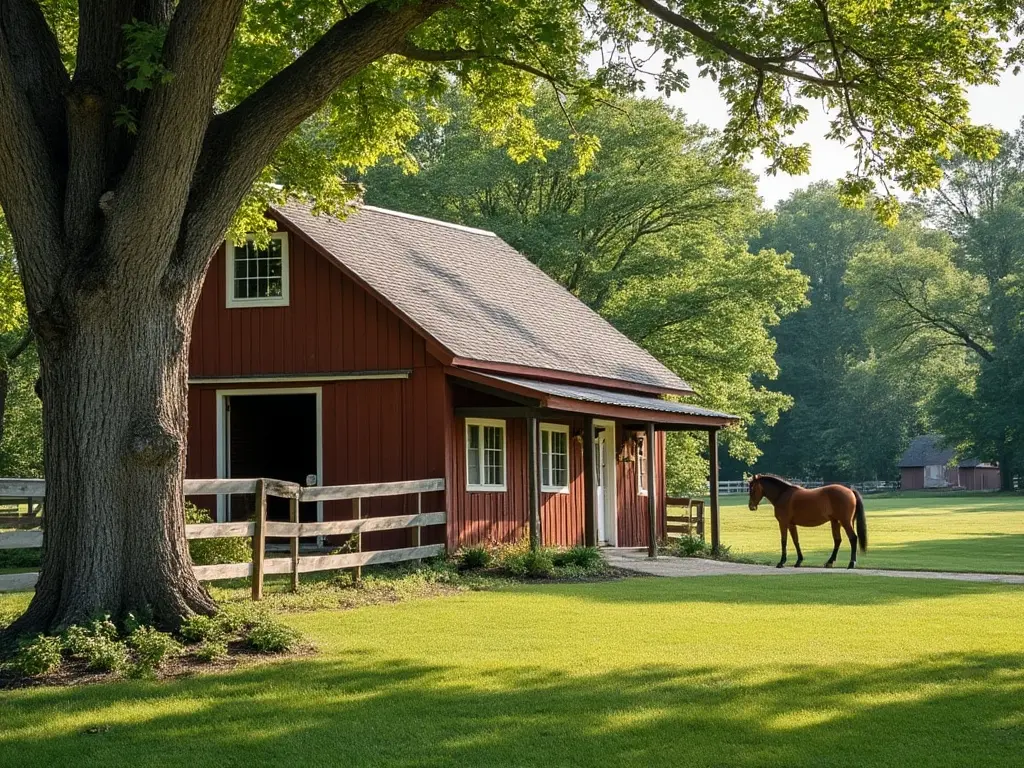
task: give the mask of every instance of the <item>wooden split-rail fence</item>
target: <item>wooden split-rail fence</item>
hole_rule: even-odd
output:
[[[197,578],[207,581],[251,576],[253,600],[262,599],[264,576],[271,574],[291,574],[291,589],[298,589],[299,574],[326,570],[353,569],[357,579],[363,566],[425,559],[443,554],[445,544],[422,545],[422,527],[446,524],[446,512],[423,512],[423,494],[444,491],[444,479],[434,479],[340,486],[303,486],[278,480],[258,478],[254,479],[187,479],[184,484],[184,495],[191,496],[254,494],[256,513],[252,521],[185,525],[188,540],[233,537],[252,538],[252,562],[193,566]],[[299,504],[303,502],[347,501],[353,504],[352,519],[323,522],[299,522]],[[363,517],[363,503],[365,499],[416,495],[416,513],[382,517]],[[301,554],[299,544],[301,538],[346,535],[355,535],[356,551],[339,554]],[[414,546],[387,550],[362,551],[362,533],[413,529]],[[42,498],[45,494],[45,480],[0,479],[0,498]],[[43,530],[21,530],[0,534],[0,549],[39,548],[43,546]],[[38,572],[0,575],[0,592],[29,590],[36,584]],[[289,499],[289,522],[267,520],[267,497]],[[289,539],[289,551],[286,557],[267,557],[266,542],[267,537]]]

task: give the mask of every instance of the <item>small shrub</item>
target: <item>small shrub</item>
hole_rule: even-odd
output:
[[[221,659],[227,656],[228,650],[226,641],[221,640],[206,640],[193,650],[195,657],[199,660],[205,662],[210,662]]]
[[[85,652],[78,656],[85,661],[88,669],[93,671],[112,672],[120,671],[126,667],[129,658],[128,649],[124,643],[101,636],[94,636],[88,640]]]
[[[553,562],[556,567],[574,567],[586,571],[599,571],[604,569],[604,560],[599,550],[595,547],[577,546],[558,551],[553,554]]]
[[[250,539],[242,537],[218,538],[192,540],[188,541],[191,558],[194,565],[210,565],[251,561],[252,555]],[[213,518],[207,510],[200,509],[190,502],[185,501],[185,524],[201,524],[213,522]]]
[[[127,638],[127,644],[134,652],[138,666],[145,669],[152,670],[158,669],[166,659],[174,657],[180,653],[181,647],[179,643],[167,633],[161,632],[150,626],[140,626]]]
[[[0,550],[0,569],[29,569],[38,570],[41,565],[42,550],[38,548],[34,548],[18,549],[14,549]]]
[[[180,629],[180,635],[187,643],[199,643],[224,641],[226,633],[223,623],[219,618],[202,615],[194,615],[184,621]]]
[[[245,639],[248,645],[255,650],[265,653],[283,653],[294,649],[300,638],[299,632],[274,620],[267,615],[248,628]]]
[[[522,578],[548,578],[554,575],[555,570],[552,553],[549,549],[540,549],[511,552],[507,554],[502,563],[503,568],[513,575]]]
[[[16,672],[25,676],[37,676],[51,673],[60,668],[62,660],[61,650],[62,646],[61,639],[55,636],[46,636],[41,634],[22,642],[10,663],[10,667]]]
[[[485,568],[491,565],[494,559],[492,551],[485,546],[481,545],[477,545],[464,548],[459,552],[458,559],[459,568],[466,570],[472,570]]]
[[[237,635],[244,634],[249,628],[267,617],[266,611],[256,604],[247,601],[225,606],[214,618],[227,635]]]
[[[698,536],[690,535],[686,535],[669,540],[669,547],[673,554],[682,557],[709,557],[711,554],[710,546]]]

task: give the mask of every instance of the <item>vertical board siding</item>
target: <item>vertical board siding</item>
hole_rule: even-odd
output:
[[[226,308],[225,249],[222,244],[210,265],[195,316],[190,351],[190,376],[197,377],[409,369],[426,364],[425,341],[401,319],[348,278],[340,269],[317,253],[298,235],[289,231],[290,290],[289,307]]]
[[[648,545],[648,496],[638,494],[636,462],[620,462],[616,461],[616,485],[618,520],[618,547],[640,547]],[[659,537],[665,536],[665,510],[663,505],[665,482],[665,457],[666,437],[664,432],[656,432],[655,459],[656,491],[660,506],[658,525]],[[623,431],[620,440],[629,434]]]

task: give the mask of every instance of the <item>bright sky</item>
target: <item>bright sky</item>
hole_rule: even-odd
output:
[[[854,167],[853,154],[839,143],[825,140],[829,119],[818,105],[808,105],[812,116],[795,134],[795,141],[810,143],[812,150],[812,166],[809,174],[798,176],[779,175],[771,176],[760,174],[759,190],[767,207],[772,207],[795,190],[802,188],[814,181],[839,179]],[[980,124],[989,124],[1006,131],[1015,130],[1024,114],[1024,101],[1021,97],[1024,86],[1024,74],[1017,76],[1007,72],[998,86],[987,86],[972,88],[969,93],[973,119]],[[716,85],[711,80],[697,77],[695,71],[691,74],[690,89],[668,101],[683,110],[689,119],[701,122],[716,128],[724,127],[727,116],[725,105],[718,93]],[[753,171],[761,173],[766,164],[755,160],[750,166]]]

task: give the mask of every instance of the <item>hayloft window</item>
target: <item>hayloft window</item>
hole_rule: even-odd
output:
[[[542,490],[546,492],[567,493],[569,484],[569,428],[565,425],[541,424],[541,476]]]
[[[469,491],[506,491],[506,465],[505,422],[501,420],[477,419],[466,419],[467,488]]]
[[[643,495],[647,495],[647,467],[648,455],[646,443],[646,435],[641,433],[636,436],[636,465],[638,494]]]
[[[287,233],[271,233],[269,244],[261,249],[250,237],[242,246],[228,242],[226,247],[227,275],[227,307],[284,306],[289,305],[289,254]]]

